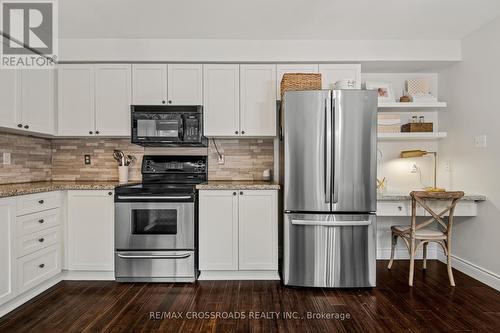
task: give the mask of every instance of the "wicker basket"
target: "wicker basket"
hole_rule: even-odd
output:
[[[285,91],[310,90],[320,90],[322,87],[321,74],[307,73],[287,73],[284,74],[280,84],[281,96],[281,100],[283,101]]]

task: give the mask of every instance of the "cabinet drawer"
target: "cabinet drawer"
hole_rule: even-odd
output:
[[[59,217],[60,209],[53,209],[46,211],[42,212],[23,216],[16,218],[16,231],[17,237],[20,237],[54,227],[59,225]]]
[[[19,258],[37,251],[55,244],[59,244],[60,235],[60,231],[59,227],[56,227],[44,230],[39,232],[24,236],[17,239],[17,254],[18,258]]]
[[[412,205],[410,201],[389,201],[385,202],[377,202],[377,216],[411,216],[412,212]],[[425,212],[423,208],[417,205],[417,216],[424,216]]]
[[[37,285],[59,273],[61,271],[60,256],[60,248],[57,244],[18,259],[18,287],[20,292],[23,292]]]
[[[20,216],[33,213],[44,211],[46,210],[60,207],[60,192],[46,192],[48,193],[43,193],[21,196],[17,198],[17,216]]]

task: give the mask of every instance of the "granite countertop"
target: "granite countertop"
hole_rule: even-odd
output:
[[[208,181],[208,182],[196,185],[196,189],[203,190],[280,190],[280,185],[276,183],[272,182],[262,181]]]
[[[0,198],[5,197],[30,194],[62,190],[112,190],[121,184],[117,181],[49,181],[45,182],[34,182],[0,185]],[[129,183],[133,185],[133,182]]]
[[[400,201],[411,200],[409,193],[387,193],[383,194],[377,194],[377,201]],[[474,194],[467,194],[467,192],[461,200],[468,201],[484,201],[487,199],[486,196],[482,195]]]

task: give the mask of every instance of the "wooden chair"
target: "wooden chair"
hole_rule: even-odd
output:
[[[409,286],[413,286],[414,262],[416,253],[420,246],[423,245],[423,269],[426,269],[427,248],[428,242],[435,242],[441,245],[447,258],[447,267],[450,285],[455,287],[451,264],[451,239],[454,211],[457,202],[464,196],[464,192],[459,191],[455,192],[436,192],[414,191],[410,193],[412,200],[412,208],[411,225],[401,226],[391,226],[392,239],[391,256],[387,269],[391,269],[394,259],[394,252],[398,237],[403,239],[409,251],[410,257]],[[446,209],[438,213],[434,212],[427,204],[424,200],[447,200],[450,202]],[[417,203],[425,209],[432,217],[424,222],[417,225],[417,216],[416,218]],[[437,221],[439,230],[431,229],[426,227],[433,223]],[[443,217],[449,211],[449,215],[446,223]]]

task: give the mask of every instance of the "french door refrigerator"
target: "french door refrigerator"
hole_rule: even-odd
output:
[[[284,285],[323,287],[373,287],[376,282],[376,173],[377,141],[376,126],[378,97],[376,91],[366,90],[317,90],[313,91],[291,91],[285,93],[282,109],[283,115],[283,146],[284,150],[283,181],[284,234],[283,277]]]

